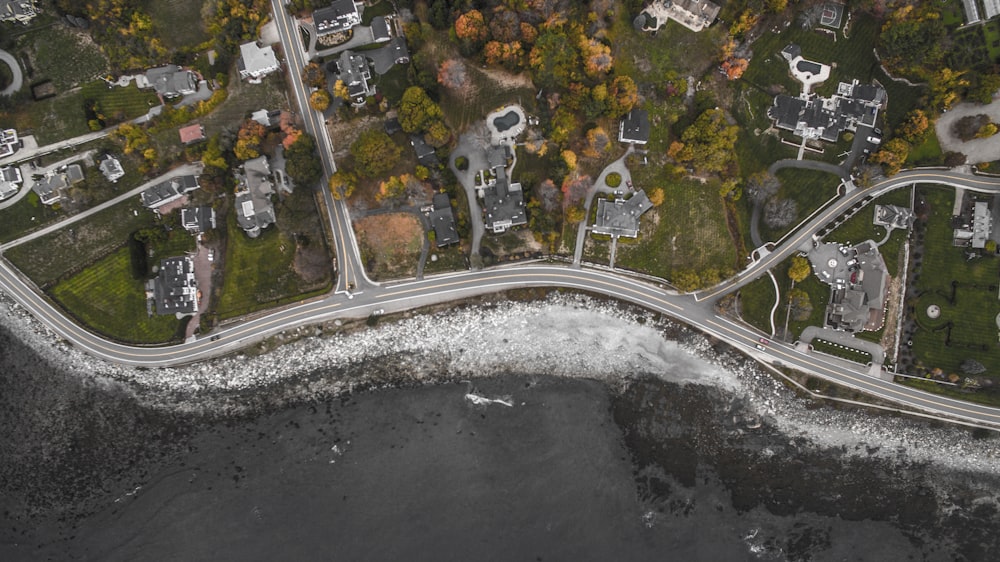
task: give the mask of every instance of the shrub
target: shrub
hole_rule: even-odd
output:
[[[621,184],[622,178],[620,174],[616,172],[612,172],[606,176],[605,181],[607,185],[613,188],[618,188]]]

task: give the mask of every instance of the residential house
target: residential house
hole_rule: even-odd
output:
[[[193,124],[180,128],[178,131],[181,143],[185,145],[191,145],[205,140],[206,138],[204,126],[197,124]]]
[[[598,198],[597,216],[592,232],[596,234],[602,234],[614,237],[626,237],[633,238],[637,237],[639,230],[639,218],[653,206],[643,190],[639,190],[627,199],[619,197],[612,201],[602,198]]]
[[[181,209],[181,224],[184,229],[193,234],[199,234],[216,228],[216,214],[214,208],[207,206],[200,206]]]
[[[50,171],[32,185],[32,189],[38,196],[41,202],[46,205],[52,205],[59,202],[64,197],[64,191],[69,185],[66,174],[54,171]]]
[[[350,100],[352,104],[359,107],[364,105],[367,97],[374,95],[376,89],[369,83],[372,77],[368,59],[361,55],[355,54],[350,51],[343,51],[336,62],[336,73],[347,89]]]
[[[145,82],[156,91],[156,93],[164,98],[173,98],[196,93],[198,80],[195,74],[176,65],[167,65],[150,69],[145,72]]]
[[[808,258],[817,277],[831,287],[831,296],[826,312],[826,324],[835,329],[851,332],[872,331],[880,329],[884,323],[888,274],[886,266],[875,242],[869,240],[855,246],[848,246],[835,243],[827,243],[816,246],[809,252]]]
[[[992,19],[998,15],[1000,15],[1000,0],[984,0],[983,3],[985,9],[986,17],[985,19],[989,20]]]
[[[241,77],[253,81],[258,81],[265,76],[278,70],[280,67],[272,47],[269,45],[261,47],[257,42],[251,42],[240,45],[241,56],[238,63],[238,67]]]
[[[70,164],[65,169],[66,178],[69,185],[74,185],[83,181],[84,181],[85,177],[82,167],[78,164]]]
[[[647,111],[642,109],[632,109],[621,122],[619,132],[619,142],[644,145],[648,142],[650,133],[650,125]]]
[[[200,187],[196,176],[192,175],[186,175],[184,176],[176,176],[158,184],[152,186],[141,192],[140,196],[142,203],[145,207],[155,211],[157,209],[169,203],[177,200]]]
[[[0,131],[0,159],[14,154],[21,146],[21,142],[15,129],[8,129]]]
[[[792,131],[795,135],[809,140],[818,139],[829,142],[836,142],[843,131],[855,132],[860,125],[874,128],[879,110],[887,101],[886,91],[880,86],[860,84],[855,80],[851,83],[839,83],[836,94],[829,98],[823,98],[816,96],[804,98],[780,94],[774,98],[773,104],[767,111],[776,128]]]
[[[371,20],[370,25],[373,41],[379,43],[388,42],[391,38],[389,20],[383,16],[377,16]]]
[[[484,222],[485,227],[495,233],[502,233],[512,227],[526,224],[527,220],[524,194],[520,183],[512,182],[507,175],[506,158],[504,164],[491,168],[494,175],[482,189]]]
[[[965,25],[971,25],[982,21],[979,14],[976,0],[962,0],[962,2],[966,18],[965,19]]]
[[[460,239],[457,230],[456,222],[452,209],[449,196],[445,193],[438,193],[433,196],[432,202],[433,210],[429,213],[428,218],[431,224],[435,234],[435,244],[440,247],[458,243]]]
[[[17,22],[25,24],[37,16],[36,0],[0,0],[0,22]]]
[[[18,166],[5,166],[0,169],[0,200],[4,200],[17,193],[23,181],[21,172]]]
[[[993,231],[993,217],[987,201],[976,201],[972,205],[971,217],[967,210],[961,215],[954,218],[955,225],[953,242],[957,246],[967,246],[977,249],[983,249],[990,238]],[[964,209],[968,209],[968,204],[963,204]]]
[[[414,134],[410,136],[410,142],[414,149],[419,163],[426,167],[437,167],[440,163],[434,148],[427,144],[422,136]]]
[[[346,32],[361,23],[361,15],[356,4],[353,0],[334,0],[330,6],[314,10],[313,15],[313,20],[318,36],[322,36],[338,32]]]
[[[101,172],[109,182],[115,183],[126,174],[119,160],[111,155],[106,155],[103,160],[101,160],[98,167]]]
[[[235,202],[237,222],[250,238],[256,238],[264,228],[276,222],[275,214],[271,196],[274,192],[274,185],[268,160],[266,156],[261,156],[255,159],[247,161],[236,171],[236,177],[239,183],[235,193]]]
[[[672,20],[695,32],[699,32],[712,24],[721,10],[720,6],[708,0],[655,0],[644,9],[637,20],[637,26],[646,31],[655,31],[661,28],[667,21]]]
[[[194,260],[188,256],[168,258],[161,260],[156,278],[147,284],[148,291],[147,296],[153,299],[157,313],[161,315],[173,314],[179,317],[197,313],[199,297],[196,278],[194,274]]]
[[[251,119],[259,123],[267,128],[277,127],[280,124],[281,110],[271,110],[261,109],[251,113]]]

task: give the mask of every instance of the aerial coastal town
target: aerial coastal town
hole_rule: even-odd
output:
[[[677,1],[459,0],[181,0],[156,4],[127,0],[0,0],[0,289],[76,347],[105,360],[150,367],[176,365],[234,352],[288,328],[341,318],[370,319],[515,288],[565,288],[626,301],[677,319],[779,370],[809,374],[804,390],[820,397],[832,386],[846,387],[918,411],[991,427],[1000,424],[1000,112],[1000,3],[992,0],[792,0]]]

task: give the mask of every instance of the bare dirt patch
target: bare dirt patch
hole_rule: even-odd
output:
[[[416,276],[416,268],[424,238],[424,232],[419,220],[410,213],[392,213],[366,217],[355,221],[354,225],[364,263],[369,275],[376,280],[391,279]]]

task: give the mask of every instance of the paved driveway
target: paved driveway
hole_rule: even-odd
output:
[[[966,155],[968,164],[973,164],[994,161],[1000,153],[1000,134],[984,139],[975,139],[964,142],[952,133],[952,126],[962,117],[983,114],[988,115],[993,123],[1000,123],[1000,100],[995,100],[987,106],[973,103],[961,103],[939,117],[935,125],[935,131],[943,151],[959,152]]]
[[[10,95],[20,90],[23,84],[23,77],[20,66],[14,56],[6,51],[0,50],[0,60],[7,64],[10,67],[12,75],[12,81],[10,85],[2,91],[0,91],[0,95]]]

